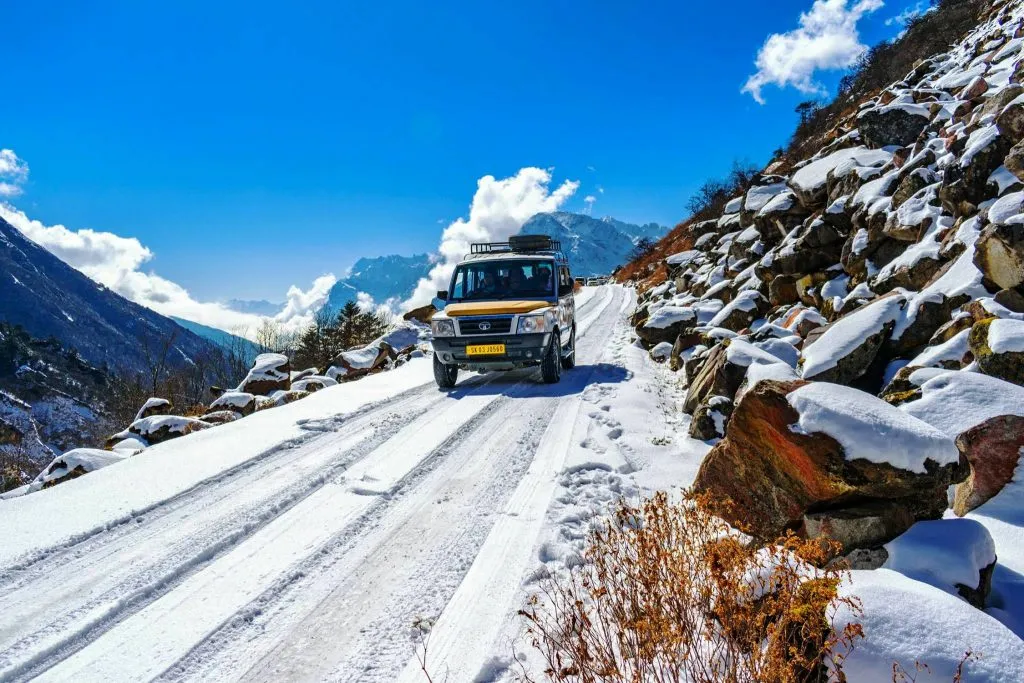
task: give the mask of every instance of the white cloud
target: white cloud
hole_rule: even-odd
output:
[[[444,230],[438,250],[440,258],[427,278],[421,279],[412,296],[401,305],[404,311],[430,303],[438,290],[447,288],[455,266],[469,251],[471,242],[503,241],[516,234],[525,222],[537,213],[557,210],[579,187],[579,181],[566,181],[552,191],[550,187],[552,177],[549,169],[527,167],[521,169],[512,177],[499,180],[489,175],[480,178],[469,211],[469,218],[458,218]]]
[[[585,207],[584,212],[589,215],[592,212],[594,203],[597,201],[597,197],[593,195],[587,195],[584,199]]]
[[[10,149],[0,149],[0,197],[13,197],[21,194],[23,190],[23,185],[27,180],[29,173],[29,166]]]
[[[309,321],[316,312],[326,303],[331,289],[338,280],[333,274],[326,274],[316,278],[309,290],[305,291],[294,285],[289,288],[286,297],[286,302],[281,312],[276,315],[275,319],[286,325],[293,324],[297,320]]]
[[[144,272],[140,269],[154,254],[137,239],[89,229],[72,230],[62,225],[47,226],[12,206],[0,202],[0,217],[69,265],[124,297],[164,315],[180,317],[213,327],[240,334],[253,334],[266,317],[234,311],[221,304],[195,300],[185,288],[152,272]],[[307,293],[294,286],[289,289],[286,307],[275,318],[288,331],[298,330],[310,321],[313,313],[326,299],[326,293],[335,282],[334,275],[324,275],[317,279]]]
[[[760,49],[756,60],[757,72],[748,79],[742,90],[751,94],[758,103],[764,104],[762,89],[769,84],[785,87],[790,86],[806,94],[824,94],[824,87],[813,79],[818,70],[846,68],[853,65],[867,48],[860,40],[857,24],[864,16],[881,8],[884,4],[882,0],[860,0],[850,5],[849,0],[815,0],[810,10],[800,15],[799,27],[789,32],[771,35]]]

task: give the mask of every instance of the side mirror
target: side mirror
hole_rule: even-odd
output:
[[[448,297],[448,292],[445,290],[438,290],[436,298],[442,301],[447,301]]]

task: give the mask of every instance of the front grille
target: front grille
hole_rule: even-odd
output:
[[[460,333],[463,335],[481,335],[506,334],[511,331],[512,317],[490,317],[484,318],[458,319]]]

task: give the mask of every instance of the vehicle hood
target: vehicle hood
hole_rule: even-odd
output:
[[[508,300],[504,301],[489,301],[457,303],[446,306],[444,310],[445,315],[452,317],[479,315],[521,314],[552,306],[550,302],[539,300]]]

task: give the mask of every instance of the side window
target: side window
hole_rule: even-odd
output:
[[[564,267],[559,267],[559,296],[570,294],[573,290],[573,283],[568,268]]]

